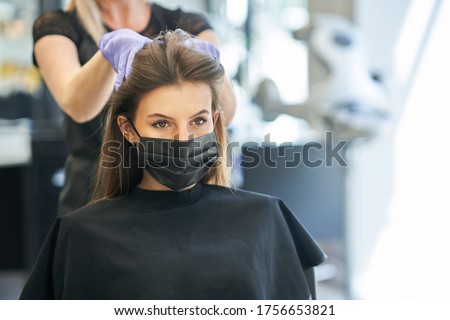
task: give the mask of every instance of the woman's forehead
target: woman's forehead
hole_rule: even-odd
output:
[[[206,84],[201,82],[183,82],[180,84],[168,85],[157,88],[144,95],[138,104],[136,113],[142,116],[155,113],[167,115],[171,117],[194,114],[204,109],[211,111],[212,99],[212,95],[210,87]]]

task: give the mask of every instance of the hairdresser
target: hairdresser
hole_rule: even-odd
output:
[[[151,39],[159,35],[161,31],[179,28],[218,47],[218,38],[205,16],[200,13],[186,12],[180,9],[171,10],[154,3],[142,0],[71,0],[66,9],[46,12],[37,18],[33,26],[34,49],[34,61],[51,93],[64,114],[64,125],[65,139],[69,154],[65,166],[65,182],[59,197],[58,214],[63,215],[85,205],[91,198],[92,186],[101,147],[104,116],[108,107],[108,102],[113,91],[125,77],[128,68],[127,61]],[[120,56],[120,61],[112,63],[107,59],[114,48],[103,48],[99,51],[99,41],[105,33],[122,28],[127,28],[137,32],[124,35],[122,40],[129,51]],[[232,120],[236,105],[233,89],[229,79],[226,76],[220,87],[220,100],[223,116],[227,124]]]

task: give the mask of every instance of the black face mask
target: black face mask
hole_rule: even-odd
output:
[[[147,171],[155,180],[173,190],[180,190],[198,182],[203,178],[218,159],[218,145],[213,131],[200,137],[184,141],[168,139],[160,139],[140,136],[133,124],[129,119],[130,124],[140,138],[139,149],[139,163],[143,164]]]

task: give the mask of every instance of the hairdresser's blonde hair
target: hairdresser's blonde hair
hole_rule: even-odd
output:
[[[66,8],[67,11],[72,11],[76,9],[77,16],[81,24],[98,46],[98,44],[103,34],[106,33],[106,29],[104,27],[99,8],[97,2],[94,0],[70,0]]]

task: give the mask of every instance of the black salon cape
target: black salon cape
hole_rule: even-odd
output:
[[[183,192],[136,190],[131,194],[118,200],[107,200],[97,204],[85,207],[57,219],[50,231],[21,295],[20,299],[158,299],[215,299],[219,300],[238,299],[310,299],[310,294],[303,270],[320,264],[327,257],[296,217],[280,199],[251,192],[198,183],[195,187]]]

